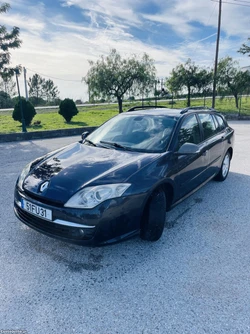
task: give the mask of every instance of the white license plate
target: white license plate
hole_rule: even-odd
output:
[[[52,220],[52,211],[48,209],[46,209],[40,206],[34,204],[24,199],[21,199],[21,205],[24,210],[34,215],[48,220]]]

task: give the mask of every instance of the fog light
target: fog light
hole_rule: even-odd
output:
[[[79,232],[82,237],[85,233],[86,232],[82,229],[79,229]]]

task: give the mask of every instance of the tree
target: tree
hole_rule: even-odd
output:
[[[58,97],[59,93],[57,86],[55,86],[53,81],[50,79],[49,79],[45,81],[43,86],[45,97],[46,95],[47,102],[49,102],[53,101]]]
[[[171,92],[172,98],[177,95],[179,91],[181,88],[179,83],[179,79],[174,75],[172,75],[168,78],[166,78],[166,85],[170,92]]]
[[[0,90],[4,91],[7,94],[11,97],[14,97],[12,96],[16,95],[16,85],[15,81],[13,81],[12,77],[13,76],[8,73],[7,72],[2,74],[2,80],[0,80]]]
[[[40,75],[36,74],[35,74],[28,80],[29,92],[29,96],[34,97],[35,97],[36,101],[35,104],[37,105],[39,102],[39,98],[43,98],[44,96],[44,87],[45,79],[43,79]]]
[[[35,99],[34,102],[35,105],[41,104],[42,101],[43,103],[43,98],[47,98],[47,102],[53,101],[58,98],[59,92],[53,81],[50,79],[46,80],[39,75],[38,74],[34,74],[28,81],[29,91],[29,95]]]
[[[238,107],[238,103],[240,93],[241,94],[249,87],[250,83],[250,75],[246,70],[245,72],[241,71],[238,61],[232,61],[234,60],[230,57],[225,57],[220,60],[218,64],[218,89],[221,90],[228,88],[233,95],[235,99],[235,104],[237,109]]]
[[[184,87],[186,88],[188,93],[187,98],[187,107],[191,106],[190,105],[190,101],[192,90],[192,88],[196,88],[197,87],[198,75],[199,67],[195,65],[196,64],[190,60],[192,59],[188,59],[186,63],[178,65],[177,67],[173,69],[168,80],[168,85],[172,88],[169,90],[174,91],[178,91],[182,89]]]
[[[77,115],[78,111],[77,106],[76,108],[75,102],[71,99],[67,98],[60,102],[59,109],[58,113],[63,116],[67,123],[69,123],[73,117],[73,116]]]
[[[21,99],[22,107],[23,114],[26,125],[30,125],[34,116],[36,115],[36,112],[34,106],[28,101],[26,101],[26,99],[22,97]],[[20,105],[20,101],[18,101],[18,102],[15,106],[13,111],[12,116],[15,121],[20,121],[18,122],[22,123],[21,110]]]
[[[2,74],[2,79],[0,79],[0,108],[9,108],[13,107],[15,103],[13,102],[11,98],[16,94],[16,90],[15,89],[16,85],[14,81],[13,82],[11,73],[5,72],[3,73]]]
[[[213,82],[213,72],[204,68],[203,68],[199,70],[197,74],[197,87],[200,93],[201,92],[202,92],[204,99],[204,107],[206,103],[206,95],[207,97],[208,93],[212,93],[212,86],[211,86]]]
[[[0,108],[9,108],[13,107],[13,102],[11,98],[10,99],[10,95],[5,92],[1,90],[0,91]]]
[[[238,50],[238,52],[243,54],[243,55],[247,54],[250,58],[250,46],[248,46],[248,45],[244,43],[243,45],[242,43],[242,47]],[[248,38],[248,41],[250,41],[250,38]]]
[[[19,38],[19,28],[17,27],[13,27],[11,31],[8,32],[5,26],[4,25],[0,25],[0,74],[1,76],[6,73],[10,73],[14,74],[14,69],[9,67],[11,55],[10,52],[11,49],[15,49],[20,47],[22,42]],[[5,13],[10,9],[10,5],[7,3],[3,3],[0,7],[0,13]]]
[[[122,105],[124,95],[134,86],[137,90],[141,90],[146,87],[154,84],[156,69],[153,60],[145,53],[140,60],[136,55],[132,55],[130,58],[124,59],[121,56],[115,49],[112,49],[109,55],[105,57],[101,55],[101,59],[95,62],[91,61],[89,62],[91,67],[88,72],[86,77],[84,79],[88,86],[90,95],[101,98],[107,98],[114,97],[117,99],[119,107],[119,113],[123,112]]]

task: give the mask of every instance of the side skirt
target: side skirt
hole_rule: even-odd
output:
[[[186,199],[201,188],[210,181],[217,175],[215,174],[209,178],[196,188],[180,199],[176,202],[171,205],[170,209],[174,208],[177,205]]]

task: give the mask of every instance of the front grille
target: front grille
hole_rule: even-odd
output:
[[[58,207],[63,207],[63,203],[61,201],[53,200],[48,199],[38,195],[29,191],[25,190],[24,194],[33,199],[42,203],[47,204],[45,205],[50,205]]]
[[[59,237],[78,241],[85,240],[89,240],[93,238],[95,229],[87,229],[74,227],[70,227],[51,222],[41,219],[30,214],[23,210],[15,204],[16,213],[21,220],[26,224],[31,227],[46,234]],[[84,234],[81,233],[80,230],[84,230]]]

